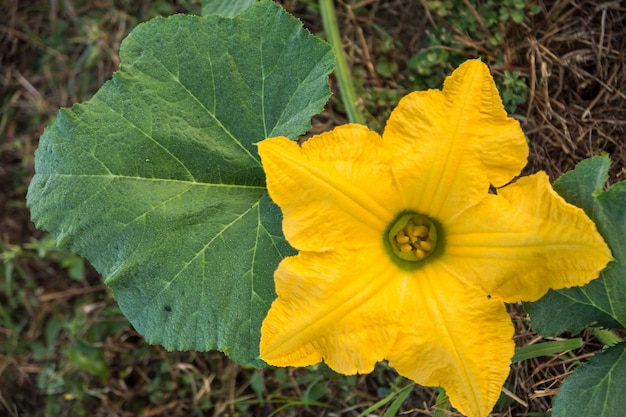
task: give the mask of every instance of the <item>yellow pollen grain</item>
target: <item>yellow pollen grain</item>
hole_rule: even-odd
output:
[[[432,250],[433,246],[432,241],[429,239],[425,240],[420,241],[419,245],[420,249],[425,250],[423,251],[428,252]]]
[[[400,231],[396,236],[396,242],[399,244],[409,243],[410,239],[404,232]]]
[[[421,260],[425,258],[426,254],[422,249],[416,249],[414,252],[415,255],[418,260]]]
[[[411,252],[412,248],[413,247],[409,244],[403,244],[399,246],[401,252],[403,253],[407,253]]]
[[[429,228],[427,226],[423,225],[416,226],[413,230],[412,234],[415,236],[423,238],[424,237],[428,236],[429,232]]]

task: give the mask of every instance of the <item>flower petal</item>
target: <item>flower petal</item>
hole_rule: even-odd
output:
[[[387,356],[390,365],[402,375],[426,386],[443,386],[453,406],[468,417],[482,417],[488,415],[499,397],[501,388],[509,372],[510,360],[514,352],[513,334],[515,329],[501,300],[490,299],[478,288],[465,286],[434,264],[423,269],[407,287],[401,317],[402,321],[396,343]]]
[[[545,173],[541,172],[521,179],[512,184],[498,190],[498,195],[491,195],[482,203],[465,212],[462,218],[446,225],[447,239],[444,258],[446,268],[456,276],[472,285],[480,285],[486,292],[507,302],[533,301],[541,297],[551,288],[555,289],[583,285],[595,278],[612,258],[610,250],[597,231],[595,225],[581,209],[567,203],[553,190]]]
[[[299,250],[328,250],[336,247],[357,248],[382,239],[382,233],[396,213],[402,210],[391,174],[390,163],[391,156],[379,135],[360,125],[343,125],[332,131],[311,138],[301,146],[287,138],[281,137],[264,140],[258,145],[267,179],[267,185],[270,196],[281,207],[284,216],[283,230],[290,243]]]
[[[275,273],[277,297],[262,324],[260,350],[261,358],[269,364],[279,366],[304,366],[319,363],[322,359],[333,369],[344,374],[365,373],[371,372],[376,362],[381,360],[389,350],[395,338],[399,313],[398,299],[403,283],[403,276],[387,261],[382,244],[376,249],[358,251],[337,251],[320,253],[302,252],[297,256],[284,259]]]
[[[517,121],[507,117],[494,82],[486,65],[478,60],[470,60],[460,66],[445,82],[443,91],[433,90],[412,93],[403,98],[391,115],[383,135],[384,140],[390,142],[394,153],[394,170],[407,206],[438,218],[450,218],[483,198],[490,185],[501,186],[512,180],[526,164],[528,149],[525,137]]]

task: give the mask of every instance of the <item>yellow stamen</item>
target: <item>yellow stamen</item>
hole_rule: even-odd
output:
[[[396,242],[399,244],[409,243],[410,239],[404,232],[400,231],[396,236]]]
[[[420,241],[419,245],[420,249],[421,249],[426,252],[430,252],[432,250],[433,244],[432,246],[432,241],[429,239],[425,240]]]
[[[413,233],[412,234],[417,237],[423,238],[429,235],[429,229],[427,226],[423,225],[419,225],[413,229]]]
[[[414,213],[402,215],[394,222],[389,230],[388,235],[389,242],[395,255],[404,260],[417,262],[423,260],[432,254],[436,247],[437,239],[437,229],[435,225],[427,216],[421,214]]]

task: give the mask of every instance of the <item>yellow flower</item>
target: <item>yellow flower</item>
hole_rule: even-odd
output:
[[[376,362],[384,359],[401,374],[424,386],[442,385],[456,409],[469,416],[486,416],[494,406],[506,378],[514,348],[514,328],[503,303],[536,300],[549,290],[584,284],[596,277],[611,258],[609,249],[582,210],[568,204],[553,191],[544,172],[521,178],[510,184],[527,162],[528,146],[517,121],[507,117],[487,66],[477,60],[465,62],[446,80],[443,91],[414,92],[403,98],[389,119],[382,137],[363,126],[350,124],[311,138],[301,146],[282,136],[262,141],[259,146],[270,195],[283,211],[285,236],[300,253],[282,261],[275,273],[277,297],[263,323],[260,350],[262,359],[275,366],[307,366],[324,360],[335,371],[346,374],[371,372]]]

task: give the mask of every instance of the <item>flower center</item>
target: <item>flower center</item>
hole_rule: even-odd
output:
[[[437,228],[431,219],[424,215],[416,213],[408,213],[400,216],[390,228],[388,234],[388,238],[392,249],[395,255],[404,260],[416,262],[423,260],[432,254],[437,245]]]

